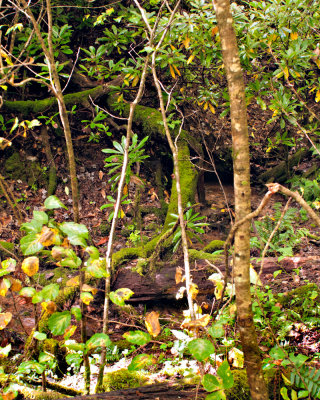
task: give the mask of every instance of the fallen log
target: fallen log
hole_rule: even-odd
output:
[[[74,400],[130,400],[177,400],[177,399],[192,400],[196,398],[197,387],[193,385],[189,385],[166,383],[161,384],[157,384],[122,390],[92,395],[78,396],[72,398]],[[197,400],[204,399],[207,394],[203,389],[199,388]],[[68,400],[69,398],[64,398],[63,400]]]

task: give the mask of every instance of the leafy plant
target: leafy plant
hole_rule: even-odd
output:
[[[293,255],[294,248],[298,246],[302,238],[306,236],[309,231],[305,228],[294,228],[300,217],[296,208],[289,208],[282,220],[279,227],[271,241],[267,254],[273,254],[280,255],[279,259]],[[282,203],[275,203],[274,208],[275,212],[273,217],[266,215],[261,220],[253,222],[259,236],[251,238],[251,247],[262,250],[264,246],[267,242],[277,223],[277,222],[281,215],[281,211]]]
[[[186,212],[184,213],[184,217],[186,225],[186,233],[188,238],[191,244],[191,239],[196,239],[202,243],[201,239],[197,234],[204,234],[204,227],[209,225],[206,222],[199,222],[206,218],[198,213],[194,213],[193,207],[189,201],[188,203]],[[181,241],[181,228],[178,226],[177,230],[172,239],[172,242],[174,246],[173,249],[174,253],[178,248]],[[177,214],[171,214],[174,220],[168,226],[174,226],[179,217]]]

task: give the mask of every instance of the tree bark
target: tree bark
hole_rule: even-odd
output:
[[[233,146],[233,156],[235,203],[236,221],[244,217],[251,212],[250,164],[246,105],[244,84],[235,32],[233,28],[233,21],[229,0],[217,0],[214,4],[221,42],[222,54],[227,77],[230,100],[231,123]],[[268,400],[268,391],[262,374],[260,354],[253,322],[252,305],[250,291],[250,225],[249,221],[240,226],[235,234],[234,247],[234,279],[235,285],[238,322],[251,395],[253,399],[259,399]]]

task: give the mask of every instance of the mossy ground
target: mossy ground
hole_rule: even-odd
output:
[[[117,371],[115,371],[105,374],[103,381],[104,389],[106,392],[137,387],[143,386],[147,384],[148,379],[144,373],[136,371],[129,371],[124,368]]]

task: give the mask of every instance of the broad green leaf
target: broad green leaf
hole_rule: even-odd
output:
[[[76,366],[80,366],[82,362],[83,357],[80,354],[76,353],[74,354],[67,354],[66,359],[66,363],[67,361],[68,365],[72,365],[72,364]]]
[[[269,354],[272,358],[277,360],[286,358],[286,354],[282,348],[277,346],[275,346],[270,350]]]
[[[47,337],[48,336],[44,333],[40,333],[42,332],[35,331],[33,335],[34,338],[40,341],[42,341],[46,339]]]
[[[138,330],[136,331],[130,331],[123,334],[123,337],[130,343],[141,346],[145,345],[151,341],[151,337],[149,334],[149,333]]]
[[[36,293],[36,289],[32,287],[25,287],[20,290],[19,295],[25,297],[33,297]]]
[[[71,310],[71,315],[72,313],[75,317],[77,321],[80,321],[82,317],[81,309],[78,307],[72,307]]]
[[[286,400],[290,400],[289,396],[288,395],[288,391],[286,387],[282,387],[280,390],[280,393],[283,399]]]
[[[41,292],[38,292],[34,294],[32,298],[32,303],[35,304],[39,303],[43,301],[43,296],[42,298]]]
[[[219,390],[209,394],[210,395],[206,396],[205,400],[226,400],[226,396],[223,390]]]
[[[46,213],[42,211],[33,211],[33,219],[30,221],[22,224],[20,229],[25,231],[29,233],[39,233],[41,230],[43,225],[47,224],[48,222],[48,217]]]
[[[301,354],[301,353],[296,356],[295,357],[294,353],[290,353],[289,357],[290,361],[294,364],[296,368],[300,368],[305,362],[308,358],[306,355]]]
[[[135,356],[128,367],[128,371],[135,371],[143,368],[153,364],[155,363],[155,360],[152,355],[145,354],[141,354],[136,356]]]
[[[48,326],[51,331],[53,335],[63,335],[66,329],[70,324],[71,320],[71,313],[68,311],[64,311],[62,312],[57,312],[51,315],[48,321]]]
[[[43,245],[38,241],[39,237],[38,235],[34,233],[30,233],[22,238],[20,241],[20,247],[23,254],[24,255],[31,255],[37,253],[41,250],[43,249]]]
[[[232,373],[230,369],[230,367],[227,360],[226,360],[222,362],[217,371],[217,373],[220,377],[222,380],[224,389],[229,389],[233,386],[234,382],[233,374]]]
[[[66,347],[70,350],[72,350],[78,352],[84,352],[85,348],[85,344],[83,343],[79,343],[74,340],[66,340],[64,347]]]
[[[45,208],[49,210],[53,209],[62,208],[67,209],[67,208],[61,201],[57,196],[52,195],[47,198],[44,203]]]
[[[218,323],[214,323],[209,329],[208,327],[208,331],[212,338],[219,338],[224,336],[225,335],[225,331],[222,324]]]
[[[119,306],[123,306],[125,305],[125,301],[129,299],[134,293],[133,291],[127,288],[120,288],[114,292],[110,292],[110,300],[115,304]]]
[[[205,339],[194,339],[188,343],[188,348],[191,354],[195,359],[199,361],[203,361],[207,359],[210,355],[214,353],[215,349],[213,345],[209,340]]]
[[[87,292],[81,292],[80,297],[81,300],[84,304],[89,305],[94,299],[93,295],[91,293]]]
[[[55,284],[50,284],[44,287],[40,292],[43,298],[43,300],[47,302],[53,300],[57,297],[59,293],[59,289],[60,289],[58,284],[54,283]]]
[[[107,277],[107,272],[105,268],[104,269],[105,263],[105,259],[99,258],[100,259],[96,259],[92,260],[86,268],[86,270],[92,277],[100,279],[101,278]]]
[[[100,255],[99,251],[96,247],[92,246],[89,246],[84,250],[90,255],[90,259],[94,260],[99,259]]]
[[[0,269],[0,277],[5,275],[11,272],[14,272],[15,270],[16,264],[16,260],[12,259],[13,258],[9,258],[5,260],[4,259],[1,263],[1,266],[3,270],[2,272]]]
[[[61,231],[66,234],[69,240],[72,245],[77,245],[85,247],[86,245],[86,239],[88,239],[88,231],[85,225],[72,222],[65,222],[60,225],[60,227]]]
[[[17,372],[17,374],[30,374],[31,372],[35,372],[38,374],[42,374],[46,367],[37,362],[33,361],[25,361],[27,362],[22,362],[19,366]]]
[[[51,363],[54,361],[55,361],[55,357],[51,354],[45,352],[41,352],[39,356],[38,360],[41,364],[48,363],[50,364]]]
[[[86,343],[86,351],[88,352],[93,349],[97,347],[110,347],[112,343],[108,335],[103,333],[95,333]]]
[[[216,376],[209,374],[205,374],[202,380],[202,384],[205,390],[209,392],[215,391],[221,389],[222,389],[221,381],[220,383]]]

